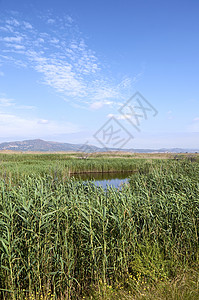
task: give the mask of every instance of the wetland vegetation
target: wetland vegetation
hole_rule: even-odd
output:
[[[199,199],[199,164],[197,160],[190,161],[185,158],[180,160],[166,159],[135,159],[131,157],[92,157],[86,160],[79,160],[76,154],[0,154],[1,167],[0,176],[0,289],[1,299],[140,299],[198,299],[198,271]],[[81,182],[68,175],[72,173],[93,172],[102,172],[122,171],[130,171],[128,183],[123,185],[121,189],[110,187],[104,189],[87,182]]]

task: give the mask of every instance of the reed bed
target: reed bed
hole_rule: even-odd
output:
[[[50,175],[56,178],[62,179],[72,175],[72,174],[87,173],[93,173],[97,172],[102,173],[118,172],[135,171],[139,168],[143,168],[145,164],[148,164],[147,161],[131,159],[121,158],[110,158],[106,157],[102,158],[95,158],[91,157],[85,160],[72,156],[70,157],[64,154],[0,154],[0,176],[10,178],[19,178],[24,175],[39,175],[41,176]]]
[[[198,163],[166,161],[140,165],[139,172],[130,177],[129,184],[125,184],[121,190],[110,188],[105,190],[90,183],[85,183],[44,174],[38,175],[33,174],[20,176],[16,178],[0,178],[0,290],[2,299],[82,299],[90,296],[94,292],[106,299],[111,290],[118,290],[123,289],[135,294],[141,286],[140,282],[156,284],[162,280],[173,279],[183,270],[190,268],[198,269],[199,201],[199,167]]]

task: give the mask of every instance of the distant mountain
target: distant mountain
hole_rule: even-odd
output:
[[[18,141],[12,142],[8,142],[0,143],[0,150],[6,150],[21,151],[23,152],[28,151],[49,152],[70,151],[83,151],[83,150],[85,146],[81,144],[60,143],[58,142],[46,141],[39,139],[36,139],[32,140]],[[100,151],[100,148],[93,146],[91,146],[93,150],[94,151],[98,151],[98,148]]]
[[[175,148],[169,149],[165,148],[161,149],[128,149],[108,148],[110,149],[96,147],[96,146],[80,144],[60,143],[58,142],[46,141],[39,139],[35,139],[33,140],[18,141],[12,142],[8,142],[0,143],[0,151],[4,150],[8,150],[24,152],[28,151],[39,152],[55,152],[70,151],[77,152],[75,151],[86,152],[91,152],[114,151],[125,151],[139,153],[167,153],[165,152],[174,153],[187,153],[185,152],[192,153],[199,152],[199,149],[187,149]]]
[[[23,151],[21,152],[30,151],[49,152],[69,151],[83,151],[80,149],[84,149],[84,145],[79,144],[62,143],[49,141],[45,141],[40,139],[35,139],[33,140],[18,141],[12,142],[8,142],[0,143],[0,150],[4,150]],[[99,148],[93,146],[93,151],[95,151]]]

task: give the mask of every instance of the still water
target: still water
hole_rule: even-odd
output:
[[[98,186],[100,186],[104,188],[107,188],[107,186],[112,186],[118,188],[120,188],[122,184],[129,182],[128,181],[128,177],[131,176],[132,172],[113,172],[111,173],[89,173],[75,174],[70,177],[72,177],[79,181],[80,180],[85,182],[88,181],[93,181],[94,184]]]

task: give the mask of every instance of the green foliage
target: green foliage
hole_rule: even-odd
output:
[[[88,172],[112,172],[119,171],[117,172],[133,171],[137,170],[139,166],[147,164],[141,160],[118,158],[113,158],[103,157],[96,158],[80,159],[75,156],[69,156],[65,154],[0,154],[0,176],[6,178],[11,178],[16,181],[19,178],[24,175],[41,175],[39,176],[50,175],[55,178],[64,179],[73,174]]]
[[[129,179],[129,184],[125,184],[121,190],[110,188],[105,190],[90,183],[77,182],[66,177],[45,174],[48,166],[54,163],[48,157],[45,170],[39,169],[37,159],[32,167],[27,166],[26,174],[22,174],[22,161],[17,161],[15,166],[19,166],[18,176],[2,176],[0,183],[0,277],[1,298],[6,299],[51,299],[81,299],[92,293],[93,289],[100,291],[101,295],[111,294],[111,290],[123,289],[135,293],[143,288],[143,281],[153,285],[160,281],[175,278],[180,270],[192,267],[198,269],[199,199],[199,185],[198,181],[199,171],[199,166],[197,162],[192,163],[187,161],[164,161],[148,162],[144,161],[124,162],[122,166],[126,166],[127,162],[139,171]],[[99,163],[97,159],[92,161],[92,167],[106,165],[106,160]],[[90,166],[89,160],[82,168],[87,170]],[[69,162],[63,160],[63,164],[74,163],[72,158]],[[112,168],[117,167],[117,162],[113,160]],[[83,163],[78,161],[79,167]],[[108,164],[112,162],[109,158]]]

